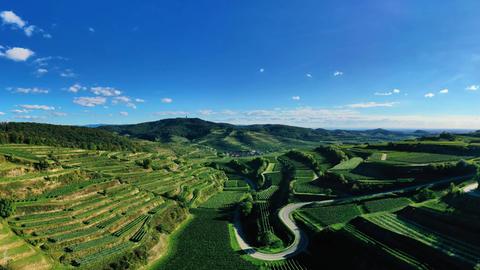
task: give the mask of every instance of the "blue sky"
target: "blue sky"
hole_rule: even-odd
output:
[[[456,1],[438,0],[372,1],[225,1],[216,0],[164,1],[44,1],[8,0],[0,2],[0,121],[31,121],[63,124],[130,123],[185,116],[239,124],[278,123],[312,127],[337,128],[480,128],[480,34],[479,0]]]

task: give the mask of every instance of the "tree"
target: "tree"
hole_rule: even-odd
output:
[[[241,203],[240,207],[243,216],[246,217],[250,215],[252,211],[253,207],[253,203],[250,201],[245,201]]]
[[[150,159],[144,159],[142,165],[144,169],[150,169],[152,164],[152,160]]]
[[[15,207],[13,203],[9,200],[0,198],[0,216],[4,218],[6,218],[14,214],[15,210]]]
[[[259,239],[260,244],[261,244],[264,246],[272,247],[273,248],[277,248],[282,247],[283,243],[280,238],[270,231],[266,231],[261,233]]]

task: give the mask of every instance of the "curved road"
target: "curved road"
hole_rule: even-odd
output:
[[[292,213],[296,210],[310,204],[331,204],[343,202],[352,202],[381,197],[412,191],[418,189],[432,187],[436,185],[443,184],[456,181],[453,179],[446,179],[444,180],[432,183],[418,185],[390,191],[378,193],[370,195],[355,196],[338,199],[334,199],[318,201],[313,201],[297,203],[291,203],[281,208],[278,214],[279,218],[284,224],[293,234],[294,240],[287,248],[280,252],[276,253],[265,253],[257,250],[248,244],[246,240],[247,238],[242,229],[240,219],[240,215],[239,211],[236,211],[234,221],[234,228],[236,240],[243,252],[256,259],[271,261],[283,260],[296,255],[300,253],[306,249],[308,245],[308,239],[306,235],[295,223],[292,217]],[[468,192],[472,191],[473,187],[478,187],[478,184],[474,183],[463,188],[463,191]]]

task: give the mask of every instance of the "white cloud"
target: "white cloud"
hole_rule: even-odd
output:
[[[374,95],[379,96],[389,96],[393,94],[392,92],[375,92]]]
[[[364,103],[359,103],[346,105],[346,107],[353,108],[366,108],[383,107],[393,107],[398,102],[387,102],[383,103],[371,102],[368,102]]]
[[[122,112],[124,111],[118,113],[123,116],[127,116],[130,114],[127,112]]]
[[[70,69],[65,69],[64,71],[60,72],[60,76],[62,77],[69,78],[75,77],[77,75]]]
[[[98,105],[102,105],[106,103],[106,99],[105,97],[101,97],[97,96],[99,97],[78,97],[74,98],[73,102],[81,106],[90,107],[94,107]]]
[[[104,96],[106,97],[117,96],[121,95],[122,91],[119,90],[111,87],[91,87],[90,91],[96,95]]]
[[[61,112],[52,112],[51,115],[58,117],[63,117],[67,116],[67,113]]]
[[[183,111],[160,111],[162,112],[158,112],[154,113],[154,115],[159,116],[184,116],[189,114],[189,112]]]
[[[15,109],[10,111],[17,114],[24,113],[28,113],[31,111],[26,109],[20,109],[22,110],[18,109]]]
[[[41,119],[45,119],[45,117],[44,116],[40,116],[24,115],[16,115],[15,118],[18,119],[34,120]]]
[[[36,28],[36,26],[35,25],[31,25],[27,27],[26,27],[23,29],[25,33],[28,37],[32,36]]]
[[[135,102],[139,103],[143,103],[146,101],[143,99],[137,98],[136,97]]]
[[[18,62],[25,61],[29,58],[35,54],[34,52],[29,49],[25,48],[15,47],[9,49],[4,52],[0,52],[0,56],[2,56],[8,59]]]
[[[163,103],[171,103],[174,101],[172,100],[174,99],[170,98],[165,97],[167,98],[162,98],[161,101]]]
[[[20,107],[29,110],[43,110],[48,111],[55,110],[55,107],[51,106],[43,105],[20,105]]]
[[[132,99],[126,96],[116,96],[118,97],[114,97],[112,101],[112,104],[117,104],[121,103],[126,105],[127,107],[135,109],[138,107],[130,100]]]
[[[399,94],[401,91],[400,89],[396,89],[396,88],[392,90],[387,92],[375,92],[374,95],[379,96],[390,96],[395,94]]]
[[[213,110],[207,109],[203,109],[205,110],[199,110],[199,114],[203,116],[207,116],[211,115],[216,114]]]
[[[6,114],[4,112],[0,112],[0,116],[2,116]]]
[[[87,88],[82,86],[82,85],[77,83],[73,85],[68,88],[67,91],[72,93],[76,93],[82,90],[86,90]]]
[[[439,94],[445,94],[449,93],[449,89],[445,89],[447,88],[441,90],[440,89]]]
[[[50,61],[61,60],[65,61],[69,59],[61,56],[46,56],[48,57],[35,58],[37,59],[33,60],[33,63],[40,67],[47,66],[49,66],[48,65]]]
[[[226,109],[228,110],[225,110],[221,111],[221,114],[226,115],[236,115],[237,113],[237,112],[230,110]]]
[[[25,88],[20,87],[10,90],[15,93],[30,94],[45,94],[49,93],[49,91],[48,89],[44,89],[35,87],[31,88]]]
[[[311,78],[313,77],[312,74],[308,73],[306,73],[306,77]]]
[[[3,24],[10,24],[15,26],[19,28],[23,28],[26,24],[26,22],[18,16],[12,11],[2,11],[0,14],[1,19],[2,17]]]
[[[259,71],[261,73],[262,73],[266,70],[264,68],[260,68]]]
[[[292,98],[290,99],[297,101],[301,99],[300,96],[292,96]]]
[[[342,71],[338,71],[338,70],[334,72],[333,75],[333,76],[337,77],[335,76],[342,76],[344,73]]]
[[[435,94],[430,92],[430,93],[425,94],[424,97],[427,98],[432,98],[436,95]]]
[[[477,91],[480,87],[480,85],[469,85],[471,86],[467,86],[466,89],[466,90],[471,91]]]
[[[22,29],[24,32],[28,37],[32,36],[35,32],[42,33],[45,38],[51,38],[51,35],[47,33],[42,29],[34,25],[28,25],[28,23],[12,11],[3,11],[1,12],[0,13],[0,17],[2,20],[3,24],[13,26],[13,27],[18,29]]]
[[[94,33],[95,31],[95,29],[91,27],[89,27],[88,30],[89,32]]]
[[[48,73],[48,70],[44,68],[38,68],[35,72],[36,75],[39,76],[39,77],[44,75]]]

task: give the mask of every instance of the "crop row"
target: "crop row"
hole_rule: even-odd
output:
[[[269,200],[273,195],[279,188],[278,186],[270,186],[270,187],[262,191],[257,193],[256,198],[259,200]]]
[[[383,214],[383,215],[368,217],[372,222],[380,226],[409,237],[440,250],[445,253],[451,254],[475,265],[480,261],[480,249],[471,245],[465,243],[449,237],[445,237],[436,233],[427,230],[409,222],[398,219],[395,214]]]
[[[82,258],[80,258],[73,260],[72,264],[76,266],[85,265],[87,265],[93,263],[98,260],[108,257],[115,254],[118,254],[124,251],[132,246],[134,244],[131,242],[127,241],[113,247],[101,250],[101,251],[94,253],[93,253]]]
[[[85,250],[90,248],[103,246],[114,242],[118,240],[118,238],[111,235],[107,235],[100,238],[70,246],[64,249],[68,252],[77,252]]]
[[[118,230],[113,233],[113,235],[119,237],[126,233],[130,230],[135,226],[146,220],[151,216],[147,215],[141,215],[136,218]]]

